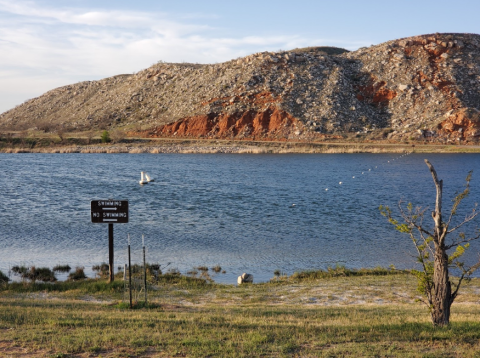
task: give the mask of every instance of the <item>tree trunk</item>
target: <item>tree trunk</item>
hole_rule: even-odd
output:
[[[434,262],[433,284],[434,288],[431,311],[432,323],[437,326],[449,325],[450,309],[453,299],[451,292],[451,284],[449,280],[448,263],[448,256],[445,247],[445,239],[447,230],[442,220],[442,202],[443,180],[438,180],[436,170],[426,159],[425,161],[431,172],[436,188],[436,200],[435,211],[431,213],[435,224],[433,239],[435,247]]]
[[[434,265],[434,275],[433,279],[434,289],[433,300],[431,310],[431,315],[432,323],[436,326],[449,325],[450,309],[452,302],[451,285],[449,280],[448,263],[448,258],[444,247],[437,247],[435,252]]]

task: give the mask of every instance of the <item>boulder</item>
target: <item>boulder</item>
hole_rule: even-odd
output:
[[[253,276],[252,274],[244,273],[242,275],[238,277],[237,282],[240,286],[240,284],[249,283],[253,283]]]

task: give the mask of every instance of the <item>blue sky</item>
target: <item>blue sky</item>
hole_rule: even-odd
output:
[[[94,80],[122,73],[132,73],[148,67],[157,61],[212,63],[221,62],[260,51],[276,51],[308,46],[337,46],[351,50],[399,38],[437,32],[457,32],[480,33],[480,0],[397,1],[335,1],[293,0],[260,1],[172,0],[168,1],[126,0],[0,0],[0,113],[56,87],[87,80]]]

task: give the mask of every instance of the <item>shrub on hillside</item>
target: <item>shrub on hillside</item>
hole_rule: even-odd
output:
[[[111,142],[111,140],[109,132],[106,130],[104,130],[101,136],[101,139],[102,143],[107,143]]]

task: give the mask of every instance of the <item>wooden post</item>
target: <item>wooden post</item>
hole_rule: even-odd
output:
[[[114,281],[114,240],[113,227],[113,223],[109,223],[108,225],[109,247],[109,283],[110,283]]]
[[[132,279],[131,260],[131,256],[130,245],[130,241],[129,239],[128,248],[128,256],[129,274],[129,294],[130,308],[133,308],[132,301]]]

